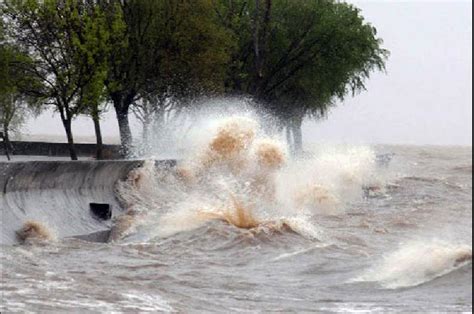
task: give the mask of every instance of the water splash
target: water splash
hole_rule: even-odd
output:
[[[30,221],[26,221],[21,229],[17,231],[17,235],[20,241],[23,243],[31,244],[36,243],[42,243],[55,240],[56,238],[54,234],[47,226],[40,222],[31,220]]]
[[[144,167],[133,172],[126,181],[119,184],[118,193],[128,212],[122,219],[117,219],[118,235],[130,234],[122,226],[133,228],[141,224],[149,237],[164,237],[198,228],[211,221],[222,221],[241,229],[291,230],[309,238],[319,239],[323,237],[321,229],[315,222],[315,215],[341,215],[349,202],[362,197],[362,187],[374,178],[376,161],[374,152],[367,148],[353,147],[346,149],[329,148],[314,157],[302,159],[290,159],[284,143],[277,138],[266,135],[259,121],[247,116],[233,116],[212,120],[206,128],[207,132],[200,138],[188,152],[185,159],[179,162],[176,169],[156,169],[152,161],[146,163]]]

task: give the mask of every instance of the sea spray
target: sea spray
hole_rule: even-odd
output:
[[[51,229],[44,224],[38,221],[30,220],[24,223],[21,229],[16,232],[19,240],[23,243],[29,244],[38,243],[42,243],[55,240],[56,237]]]
[[[232,116],[214,120],[209,125],[204,140],[195,141],[200,145],[195,145],[186,159],[179,161],[176,169],[156,169],[152,161],[146,163],[143,167],[132,172],[128,179],[118,185],[118,192],[127,209],[144,213],[147,217],[140,215],[132,215],[122,220],[131,225],[130,219],[140,217],[140,223],[150,238],[170,236],[175,233],[192,230],[214,220],[222,221],[241,229],[253,229],[261,227],[279,230],[290,229],[306,237],[316,239],[322,236],[321,229],[313,220],[314,215],[332,215],[344,213],[345,204],[362,197],[362,187],[375,177],[375,154],[368,148],[353,147],[345,150],[330,149],[311,158],[299,159],[290,159],[284,143],[265,134],[259,121],[246,116]]]

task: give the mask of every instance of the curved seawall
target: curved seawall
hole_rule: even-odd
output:
[[[28,220],[35,220],[44,224],[59,238],[78,236],[84,236],[109,230],[111,225],[111,220],[105,221],[96,218],[91,212],[89,203],[106,203],[111,205],[113,217],[122,210],[115,194],[115,188],[117,181],[126,179],[130,171],[143,165],[143,161],[89,161],[67,162],[41,162],[0,163],[0,199],[1,231],[0,244],[14,244],[18,242],[15,232]]]

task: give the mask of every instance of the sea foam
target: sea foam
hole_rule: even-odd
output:
[[[374,180],[376,161],[374,151],[365,147],[331,148],[321,151],[314,157],[291,158],[284,143],[278,137],[265,134],[259,121],[250,117],[237,115],[210,121],[205,134],[198,130],[190,138],[198,139],[174,169],[156,169],[152,160],[133,172],[128,180],[119,184],[118,192],[127,209],[149,215],[143,220],[150,237],[164,237],[198,228],[210,221],[218,220],[242,229],[252,229],[260,227],[291,230],[309,238],[321,236],[320,228],[313,222],[316,215],[337,215],[343,213],[348,203],[362,197],[362,188]]]

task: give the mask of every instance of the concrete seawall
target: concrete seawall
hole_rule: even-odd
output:
[[[13,151],[13,155],[34,156],[64,157],[69,157],[69,149],[68,144],[64,143],[36,142],[12,141]],[[95,157],[96,153],[96,144],[74,144],[79,157]],[[120,146],[116,145],[104,145],[104,156],[108,159],[115,159],[120,158]],[[5,155],[4,146],[0,143],[0,155]]]
[[[0,163],[0,210],[1,226],[0,244],[13,244],[17,243],[15,231],[22,227],[26,220],[36,220],[45,224],[60,238],[75,236],[82,236],[111,229],[111,221],[101,221],[93,216],[89,207],[89,203],[106,203],[111,205],[114,217],[123,210],[115,196],[115,187],[117,182],[126,178],[130,171],[143,165],[143,161],[80,161],[78,162],[40,162]]]

